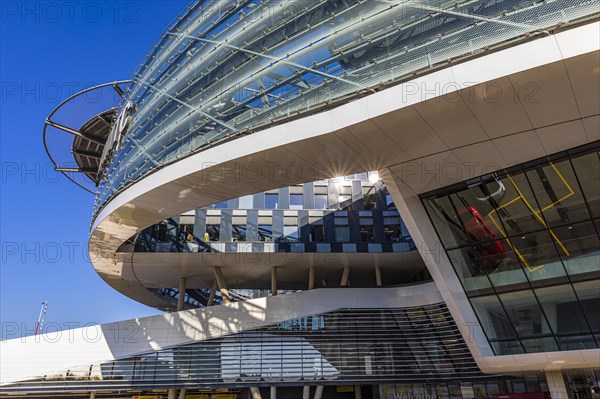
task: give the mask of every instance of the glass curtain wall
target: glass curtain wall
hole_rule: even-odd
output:
[[[559,154],[421,196],[424,204],[448,256],[497,355],[596,348],[600,342],[600,175],[599,141],[590,145]]]

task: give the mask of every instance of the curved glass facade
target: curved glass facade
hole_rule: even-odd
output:
[[[600,343],[600,170],[600,141],[584,147],[572,150],[431,193],[423,196],[423,201],[448,256],[497,355],[598,348]]]
[[[562,24],[568,23],[597,14],[597,2],[590,0],[558,0],[550,2],[532,2],[528,0],[399,2],[390,0],[262,1],[257,0],[229,2],[207,0],[192,2],[161,36],[133,76],[133,83],[126,93],[127,98],[115,127],[121,133],[112,135],[115,141],[108,143],[96,205],[96,212],[110,198],[141,178],[163,166],[211,145],[344,102],[350,99],[463,59]]]
[[[11,385],[2,386],[0,393],[20,391],[35,392],[42,389],[46,392],[104,390],[158,389],[175,386],[196,389],[204,387],[291,385],[356,384],[407,382],[443,382],[456,380],[471,381],[491,378],[479,370],[447,307],[443,304],[391,309],[347,309],[284,322],[256,330],[111,361],[79,367]]]

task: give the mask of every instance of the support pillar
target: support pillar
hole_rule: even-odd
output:
[[[258,387],[250,387],[250,389],[252,396],[253,399],[262,399],[262,397],[260,391]]]
[[[277,387],[273,386],[271,386],[270,389],[270,399],[276,399],[277,395]]]
[[[375,269],[376,285],[377,287],[381,287],[382,285],[382,279],[381,268],[380,266],[376,266]]]
[[[322,394],[323,392],[324,386],[317,386],[316,389],[314,397],[314,399],[320,399],[322,398]]]
[[[177,311],[181,311],[184,310],[186,285],[186,280],[188,280],[184,277],[181,277],[179,281],[179,293],[178,298]]]
[[[273,266],[271,269],[271,295],[277,295],[277,267]]]
[[[315,281],[315,268],[314,266],[310,266],[309,269],[309,275],[308,290],[310,290],[314,289]]]
[[[354,385],[354,387],[355,399],[362,399],[361,385]]]
[[[304,386],[303,387],[303,394],[302,398],[305,399],[310,399],[310,386],[306,385]]]
[[[546,371],[545,374],[551,398],[554,399],[572,399],[572,393],[570,389],[565,381],[562,371],[559,370],[555,371]]]
[[[174,388],[170,388],[169,390],[168,388],[167,398],[170,399],[176,399],[176,390]]]
[[[187,390],[185,388],[181,388],[183,389],[180,389],[179,395],[179,399],[185,399],[187,395],[185,394],[187,394]]]
[[[231,301],[225,281],[220,267],[216,266],[214,268],[214,272],[218,287],[222,297],[223,303],[228,304],[226,303],[231,303]]]
[[[96,397],[96,393],[95,391],[91,391],[90,394],[90,399],[95,399]]]
[[[340,286],[343,287],[349,286],[348,285],[350,273],[350,268],[349,266],[345,266],[343,270]]]
[[[211,306],[212,305],[218,288],[218,284],[216,278],[213,282],[207,303],[207,306]]]

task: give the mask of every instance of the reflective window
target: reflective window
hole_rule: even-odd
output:
[[[232,241],[246,241],[246,232],[247,226],[245,225],[233,225],[232,228]]]
[[[272,241],[273,237],[272,229],[272,225],[262,225],[258,226],[258,231],[259,241],[266,241],[264,242]]]
[[[303,194],[290,194],[290,209],[303,209]]]
[[[298,226],[284,226],[284,235],[283,239],[286,241],[290,241],[295,242],[299,241],[299,237]]]
[[[265,209],[277,209],[278,201],[278,194],[265,194]]]
[[[349,242],[350,240],[349,230],[348,226],[335,226],[335,232],[336,242]]]
[[[539,160],[451,187],[423,195],[424,204],[442,244],[479,318],[485,332],[497,354],[507,354],[575,349],[578,345],[575,336],[581,340],[579,348],[595,347],[598,343],[593,336],[599,329],[600,289],[591,283],[600,274],[600,220],[595,218],[600,196],[600,166],[596,143],[587,147]],[[504,323],[508,323],[515,331],[510,331]]]

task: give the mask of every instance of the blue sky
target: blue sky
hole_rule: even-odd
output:
[[[93,200],[93,196],[53,172],[42,143],[42,130],[45,116],[71,93],[94,84],[129,78],[159,35],[179,12],[187,5],[188,1],[118,1],[114,0],[84,1],[4,1],[0,3],[1,10],[0,55],[1,106],[0,121],[0,242],[1,246],[0,293],[0,318],[3,338],[32,334],[42,300],[48,300],[47,326],[51,329],[94,323],[102,323],[159,313],[119,294],[102,281],[93,269],[87,257],[87,243]],[[106,91],[101,98],[90,97],[80,104],[82,112],[60,115],[62,122],[78,124],[84,113],[101,108],[113,101]]]

